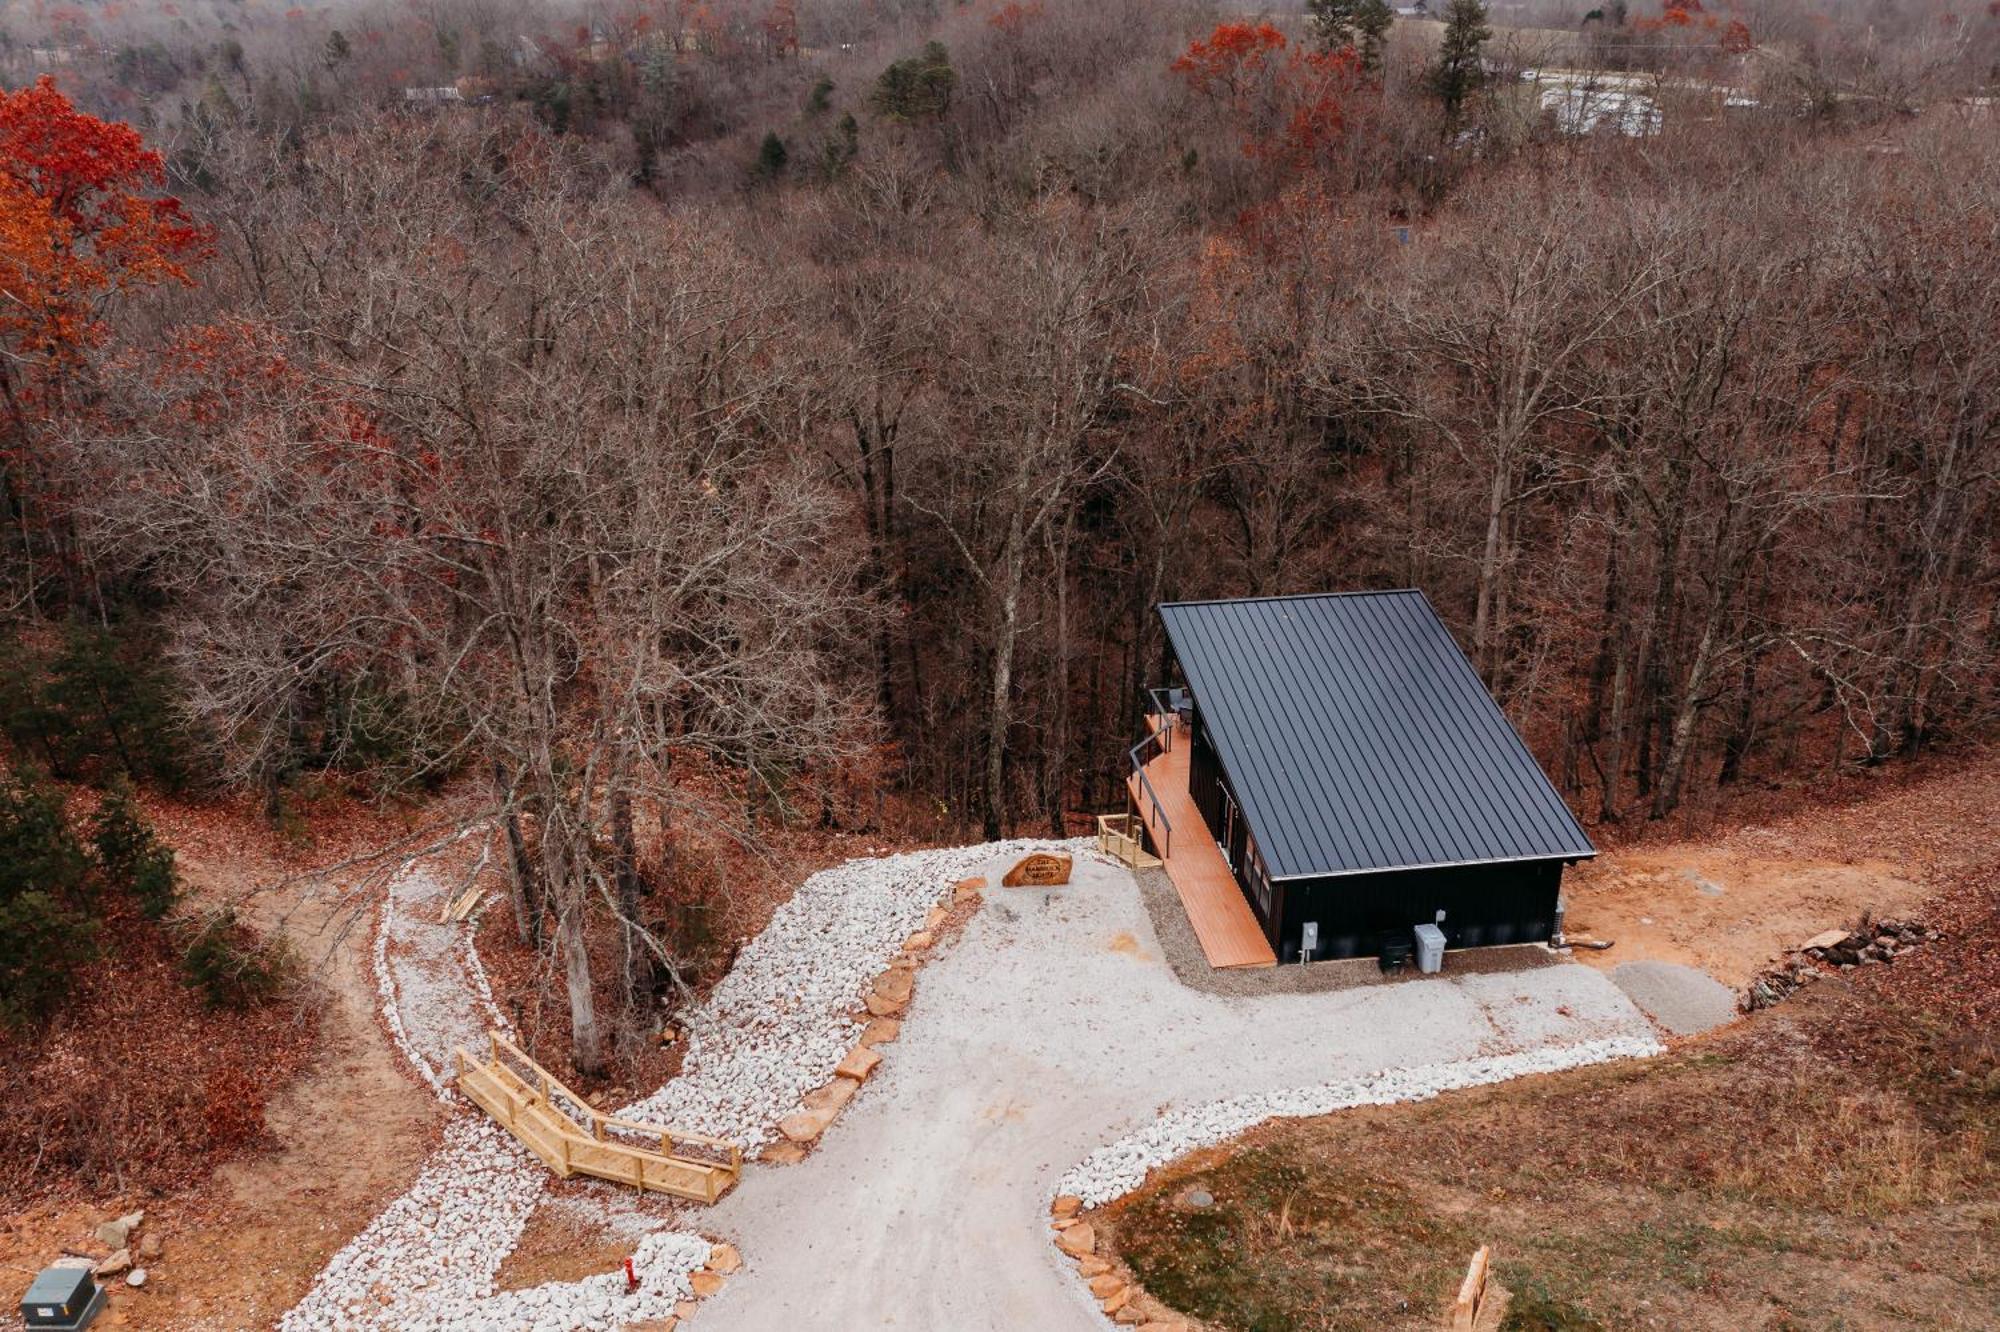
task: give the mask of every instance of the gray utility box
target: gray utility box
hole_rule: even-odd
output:
[[[32,1332],[71,1332],[88,1327],[105,1305],[106,1296],[87,1267],[52,1267],[42,1271],[33,1280],[19,1307],[24,1327]]]
[[[1415,948],[1415,958],[1419,972],[1432,975],[1441,971],[1446,937],[1437,925],[1427,923],[1414,926]]]

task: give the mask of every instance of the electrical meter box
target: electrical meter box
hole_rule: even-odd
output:
[[[35,1277],[19,1306],[24,1328],[32,1332],[71,1332],[88,1327],[106,1303],[106,1296],[87,1267],[52,1267],[44,1270]]]

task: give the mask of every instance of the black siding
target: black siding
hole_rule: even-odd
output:
[[[1281,961],[1297,961],[1302,923],[1317,920],[1319,943],[1314,959],[1378,955],[1380,934],[1434,921],[1439,908],[1447,913],[1442,927],[1451,948],[1547,941],[1552,935],[1564,861],[1545,860],[1294,879],[1282,883],[1282,924],[1274,946]]]

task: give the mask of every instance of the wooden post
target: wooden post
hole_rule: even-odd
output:
[[[1485,1290],[1490,1260],[1490,1248],[1482,1245],[1473,1256],[1452,1308],[1450,1327],[1456,1332],[1474,1328]]]

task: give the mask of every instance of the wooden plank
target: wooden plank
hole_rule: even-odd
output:
[[[1482,1245],[1474,1254],[1452,1307],[1450,1327],[1455,1330],[1468,1330],[1474,1327],[1485,1291],[1490,1261],[1490,1248]]]
[[[585,1174],[712,1204],[740,1178],[741,1144],[655,1125],[640,1125],[601,1114],[496,1032],[489,1037],[491,1061],[482,1065],[460,1052],[458,1084],[461,1091],[516,1136],[531,1153],[562,1175]],[[642,1132],[659,1142],[664,1151],[649,1150],[605,1135],[606,1128]],[[683,1158],[672,1153],[677,1141],[728,1156],[728,1163]]]
[[[1275,966],[1277,961],[1262,928],[1193,801],[1189,788],[1189,745],[1183,728],[1170,748],[1145,765],[1146,776],[1172,830],[1171,843],[1154,821],[1151,801],[1134,773],[1127,782],[1156,847],[1166,846],[1165,866],[1210,966],[1216,968]]]

